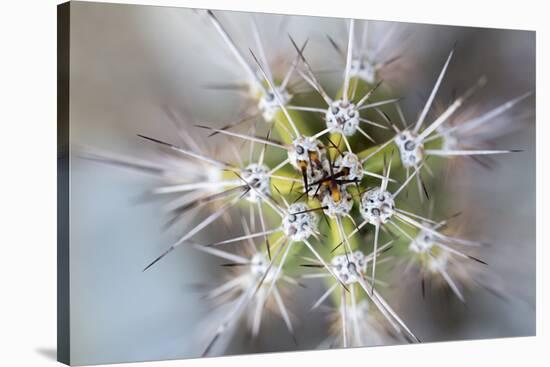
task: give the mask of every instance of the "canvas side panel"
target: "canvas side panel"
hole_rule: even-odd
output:
[[[69,236],[69,128],[69,77],[70,55],[70,2],[58,5],[57,12],[57,247],[57,361],[70,365],[70,307]]]

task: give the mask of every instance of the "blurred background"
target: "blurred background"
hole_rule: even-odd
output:
[[[159,179],[134,171],[78,158],[74,153],[71,162],[71,347],[73,364],[91,364],[196,357],[202,352],[201,330],[213,315],[192,284],[215,284],[222,274],[215,260],[184,245],[145,274],[142,268],[181,235],[182,226],[165,230],[166,219],[161,215],[163,200],[143,200],[143,194],[157,184]],[[71,139],[73,153],[83,150],[154,160],[156,151],[137,137],[139,133],[170,141],[176,130],[165,114],[164,106],[189,117],[189,134],[206,135],[191,125],[200,122],[221,126],[238,115],[243,101],[237,94],[205,89],[205,84],[238,79],[243,73],[202,13],[178,8],[73,2],[71,10],[71,93],[70,97]],[[533,97],[508,116],[507,129],[496,128],[491,143],[498,147],[524,150],[497,161],[489,172],[475,164],[464,165],[448,184],[453,188],[452,207],[468,213],[466,237],[487,239],[491,244],[485,255],[493,279],[506,291],[506,300],[482,290],[468,295],[468,304],[453,303],[440,307],[447,301],[436,297],[421,298],[418,286],[390,288],[388,298],[423,342],[535,335],[535,121]],[[449,50],[456,44],[456,54],[438,96],[444,100],[472,85],[480,75],[488,75],[489,83],[475,100],[485,111],[527,91],[535,91],[535,32],[408,24],[409,38],[390,46],[404,48],[407,64],[397,79],[406,115],[417,116]],[[327,335],[326,314],[309,312],[310,306],[322,292],[322,284],[313,282],[295,298],[291,309],[298,317],[296,346],[278,318],[267,319],[257,340],[251,341],[239,330],[227,342],[226,354],[309,349],[316,348]],[[340,66],[325,34],[345,41],[346,23],[341,19],[256,14],[269,53],[292,53],[286,32],[301,42],[310,39],[306,55],[315,68]],[[244,50],[255,41],[248,31],[250,14],[220,11],[216,13]],[[341,84],[341,73],[320,76],[329,91],[336,91]],[[217,233],[199,233],[196,240],[206,242]],[[280,22],[288,22],[285,34],[279,34]]]

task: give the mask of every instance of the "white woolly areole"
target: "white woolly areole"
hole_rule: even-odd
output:
[[[324,195],[322,202],[322,206],[327,208],[323,212],[331,218],[335,218],[339,216],[343,216],[348,214],[351,210],[353,206],[353,200],[351,194],[344,190],[341,191],[341,196],[339,201],[335,202],[329,190],[327,190]]]
[[[354,135],[357,130],[360,115],[354,104],[350,102],[346,102],[342,100],[336,100],[329,106],[325,115],[326,126],[333,132],[341,133],[346,136]]]
[[[331,264],[335,273],[342,282],[347,285],[355,283],[358,281],[357,275],[366,273],[367,266],[367,262],[364,254],[360,251],[356,251],[345,255],[338,255],[332,258]]]
[[[270,195],[270,185],[269,168],[265,165],[261,164],[252,163],[245,168],[242,172],[242,176],[246,183],[253,187],[247,194],[245,198],[251,202],[258,202],[262,199],[258,192],[262,193],[265,196]]]
[[[357,317],[362,318],[360,317],[366,318],[369,312],[370,306],[368,301],[364,299],[357,303],[355,308],[357,313]],[[352,317],[353,315],[353,310],[352,312]]]
[[[441,149],[446,151],[458,149],[461,149],[458,143],[458,138],[454,135],[451,133],[444,131],[442,134],[442,144]]]
[[[302,241],[308,238],[317,231],[318,217],[312,212],[302,213],[310,208],[305,203],[294,203],[288,209],[288,214],[283,219],[282,223],[284,232],[287,238],[291,239],[293,241]]]
[[[437,273],[442,271],[446,271],[446,267],[447,267],[450,255],[447,251],[442,251],[435,255],[430,257],[428,262],[427,264],[428,266],[428,270],[432,272],[433,273]]]
[[[429,252],[434,245],[434,241],[433,236],[429,233],[423,230],[422,229],[409,245],[409,250],[415,253],[420,254],[424,254]]]
[[[252,256],[250,261],[251,263],[250,272],[254,278],[259,279],[263,277],[268,270],[270,262],[264,254],[259,251]],[[264,284],[269,284],[273,279],[275,273],[274,270],[276,268],[271,268],[271,269],[265,279]]]
[[[395,136],[394,140],[399,150],[400,154],[401,162],[405,168],[416,167],[420,163],[421,163],[424,157],[424,146],[422,142],[416,142],[417,135],[412,132],[408,130],[404,130]]]
[[[380,188],[375,188],[369,190],[362,195],[361,202],[360,212],[364,219],[369,223],[375,225],[385,224],[391,218],[394,213],[395,204],[391,193],[384,191]]]
[[[355,322],[362,323],[366,323],[369,316],[369,312],[370,306],[367,300],[364,299],[357,302],[353,308],[351,304],[346,304],[346,311],[347,321],[350,325],[357,323]],[[365,328],[365,329],[361,328],[364,334],[369,335],[373,330]],[[345,306],[340,303],[340,308]],[[356,327],[360,327],[357,324]]]
[[[326,150],[325,146],[318,140],[314,139],[310,137],[299,137],[293,141],[292,146],[288,153],[289,160],[292,165],[297,169],[301,169],[300,162],[305,162],[309,167],[310,161],[310,155],[317,155],[318,159],[322,162],[325,158]]]
[[[432,248],[436,245],[433,235],[422,229],[409,245],[409,250],[419,255],[430,254],[430,255],[427,261],[427,269],[433,273],[436,273],[446,268],[449,258],[449,253],[443,250],[436,253],[432,253]],[[423,222],[423,226],[431,227],[432,226],[428,223]]]
[[[328,189],[321,181],[330,175],[330,165],[328,161],[324,155],[321,163],[321,167],[317,167],[315,164],[313,167],[308,166],[307,173],[308,183],[311,185],[307,196],[314,197],[316,194],[322,197]]]
[[[351,64],[350,73],[350,77],[353,78],[357,77],[365,81],[370,84],[374,84],[376,81],[376,68],[374,64],[366,59],[361,59],[357,58],[352,60]]]
[[[346,151],[342,155],[337,157],[334,164],[337,172],[342,172],[342,170],[347,169],[348,173],[340,177],[340,179],[345,180],[355,180],[360,181],[364,175],[364,171],[363,166],[359,158],[354,154],[350,152]]]
[[[202,166],[200,167],[201,173],[205,174],[209,183],[217,183],[223,180],[223,171],[219,167],[211,165],[207,165],[209,166]],[[213,193],[218,192],[218,187],[214,185],[205,185],[205,191],[207,191]]]
[[[261,112],[263,117],[266,122],[271,122],[275,118],[275,114],[280,110],[279,102],[273,92],[269,91],[268,93],[262,93],[258,101],[258,107]],[[280,101],[284,106],[289,102],[292,96],[287,90],[276,86],[276,89],[280,99]]]

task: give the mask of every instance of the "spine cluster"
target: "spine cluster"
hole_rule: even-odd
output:
[[[421,273],[423,288],[425,277],[439,278],[464,303],[465,277],[476,275],[468,269],[488,266],[477,256],[484,243],[460,237],[453,232],[453,215],[432,218],[446,198],[430,191],[430,182],[436,180],[447,159],[506,154],[515,150],[478,148],[470,144],[475,133],[528,97],[527,93],[459,124],[449,125],[450,120],[487,82],[482,76],[472,87],[449,103],[441,112],[434,113],[432,106],[454,55],[452,50],[438,72],[434,73],[435,82],[416,118],[407,118],[399,106],[400,96],[392,94],[379,77],[383,69],[397,62],[406,62],[407,57],[379,59],[366,30],[367,23],[349,19],[347,37],[341,44],[330,36],[328,44],[342,60],[342,83],[338,95],[330,96],[306,56],[308,41],[299,44],[289,35],[288,41],[294,51],[287,56],[286,72],[277,75],[267,59],[271,50],[264,47],[257,24],[253,21],[250,31],[256,43],[255,49],[243,50],[212,11],[207,11],[207,17],[234,59],[226,62],[239,66],[244,82],[249,83],[249,113],[238,121],[219,128],[200,125],[197,129],[225,142],[237,155],[236,164],[218,158],[199,148],[190,137],[181,145],[168,143],[153,137],[141,137],[171,151],[186,165],[198,165],[199,178],[180,176],[177,183],[154,189],[155,195],[171,195],[174,199],[173,212],[176,217],[185,216],[192,209],[206,207],[208,213],[190,228],[183,228],[181,237],[144,269],[149,268],[178,247],[189,246],[224,260],[231,271],[229,277],[207,293],[206,300],[218,299],[227,310],[222,321],[213,328],[203,354],[210,354],[219,339],[246,318],[252,335],[258,335],[265,309],[279,314],[293,338],[299,342],[291,313],[293,299],[306,279],[319,279],[327,288],[312,305],[312,311],[323,307],[329,310],[333,324],[325,346],[359,346],[406,341],[418,342],[419,338],[383,296],[386,279],[392,280],[392,270],[384,269],[385,264],[406,262]],[[204,231],[216,231],[218,222],[229,215],[239,223],[243,234],[212,243],[200,244],[193,238]],[[309,91],[308,98],[300,97],[299,85]],[[409,187],[417,185],[418,192],[410,193]],[[237,214],[249,210],[249,215]]]

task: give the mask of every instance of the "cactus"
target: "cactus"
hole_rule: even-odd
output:
[[[268,309],[278,314],[297,344],[292,312],[292,295],[305,279],[318,279],[326,288],[312,306],[312,310],[330,305],[332,336],[321,345],[346,347],[421,341],[384,295],[393,268],[387,265],[406,263],[420,272],[423,294],[427,278],[451,290],[458,300],[466,302],[464,290],[476,284],[476,275],[488,263],[477,255],[485,243],[461,237],[455,213],[451,213],[442,199],[431,188],[450,160],[518,152],[514,149],[492,149],[483,146],[483,140],[473,136],[531,95],[527,92],[494,108],[453,125],[448,122],[464,109],[488,80],[482,76],[468,89],[442,108],[435,105],[438,91],[455,56],[452,49],[438,71],[433,73],[434,83],[417,118],[404,115],[395,88],[380,79],[385,69],[401,61],[395,56],[379,59],[382,45],[368,45],[368,22],[348,20],[347,40],[341,43],[329,36],[328,42],[343,62],[343,81],[338,93],[331,97],[306,57],[308,41],[301,43],[288,36],[292,52],[276,69],[269,63],[257,22],[250,22],[257,50],[243,51],[213,12],[208,10],[204,15],[228,48],[241,69],[249,104],[246,115],[219,128],[199,124],[197,130],[224,140],[235,155],[233,163],[203,151],[185,129],[179,130],[185,145],[172,144],[153,137],[139,135],[148,142],[167,148],[186,165],[195,165],[194,176],[175,175],[177,183],[155,188],[152,193],[173,197],[170,208],[176,219],[194,208],[208,206],[211,211],[194,226],[182,229],[182,236],[143,269],[148,269],[180,246],[189,246],[227,261],[223,265],[233,270],[228,278],[207,293],[206,302],[217,298],[228,309],[204,346],[203,355],[209,355],[220,338],[245,318],[252,336],[260,334],[263,314]],[[201,231],[216,231],[216,222],[227,215],[238,218],[243,234],[212,243],[198,244],[193,238]],[[304,95],[295,89],[300,83],[314,93]],[[234,215],[248,210],[249,215]],[[129,165],[126,161],[109,161]]]

